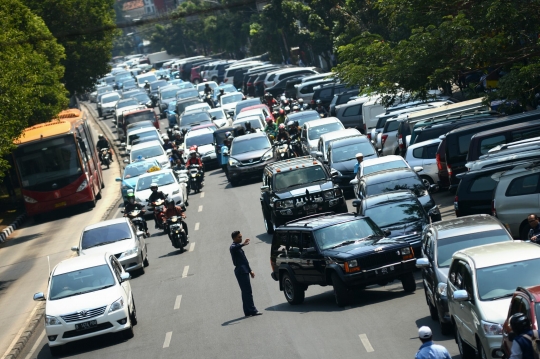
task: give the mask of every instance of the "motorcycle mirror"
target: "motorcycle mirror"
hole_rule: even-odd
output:
[[[71,251],[78,252],[79,250],[78,246],[73,246],[72,248],[71,246]]]
[[[124,159],[123,162],[129,164],[130,163],[128,159]]]

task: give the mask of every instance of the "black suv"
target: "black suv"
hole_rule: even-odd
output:
[[[308,285],[333,285],[336,304],[341,307],[348,304],[351,288],[362,288],[375,284],[384,285],[395,280],[401,280],[405,291],[414,292],[416,288],[414,275],[415,261],[413,251],[409,244],[399,239],[385,238],[383,231],[369,218],[353,213],[345,214],[318,214],[290,222],[276,230],[273,237],[270,258],[272,269],[271,277],[279,282],[279,286],[289,304],[299,304],[303,302]],[[353,205],[358,206],[360,201],[354,200]]]
[[[302,217],[318,213],[331,211],[341,213],[347,213],[347,205],[341,189],[333,183],[332,178],[326,167],[320,161],[308,156],[283,161],[275,162],[266,166],[263,173],[263,181],[260,198],[263,216],[267,233],[272,234],[277,227],[286,222]]]

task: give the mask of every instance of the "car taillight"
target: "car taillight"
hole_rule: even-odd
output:
[[[495,204],[495,199],[493,199],[492,202],[492,215],[496,217],[497,217],[496,209]]]
[[[228,80],[227,78],[226,78],[222,81],[226,83]]]
[[[454,199],[454,208],[456,216],[457,217],[459,217],[458,202],[458,196],[456,195]]]
[[[399,148],[402,149],[404,148],[403,137],[401,134],[399,135],[398,136],[398,140]]]
[[[388,135],[389,134],[383,134],[381,138],[381,146],[384,146],[386,139],[387,141]]]
[[[449,177],[452,177],[452,169],[451,167],[448,163],[446,164],[447,170]]]
[[[436,160],[438,171],[442,171],[443,169],[440,157],[440,154],[437,153],[436,156]]]
[[[364,122],[363,128],[364,126],[364,133],[367,133],[367,126]]]
[[[371,140],[371,133],[369,133],[366,135],[369,140]]]

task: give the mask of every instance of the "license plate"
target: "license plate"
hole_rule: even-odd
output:
[[[86,330],[91,328],[97,326],[97,320],[94,320],[90,321],[77,324],[75,324],[75,329],[79,331]]]
[[[394,266],[392,266],[388,267],[382,268],[378,270],[375,270],[375,274],[378,275],[384,275],[389,273],[390,272],[394,271]]]
[[[59,202],[61,203],[57,203],[56,202],[55,207],[59,207],[66,206],[66,202]]]

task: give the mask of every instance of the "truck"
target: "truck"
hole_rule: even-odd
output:
[[[175,58],[175,56],[173,55],[168,54],[167,51],[162,51],[160,52],[153,53],[147,55],[148,61],[149,59],[150,64],[154,65],[157,63],[162,63],[168,60]]]

